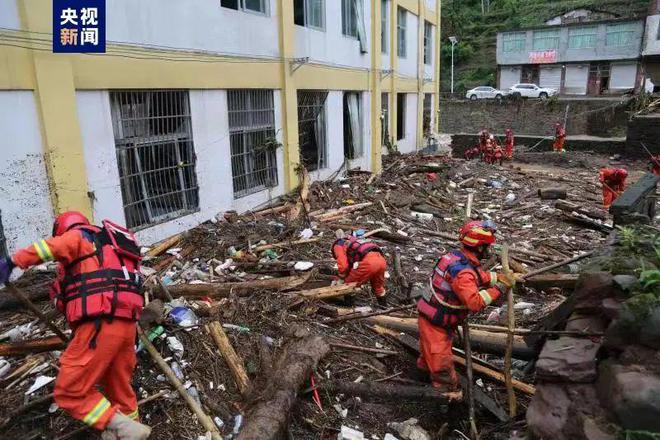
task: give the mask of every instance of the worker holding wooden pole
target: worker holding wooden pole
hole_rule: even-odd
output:
[[[420,356],[417,362],[417,367],[429,373],[434,387],[441,389],[451,399],[462,399],[460,384],[453,365],[452,340],[458,326],[464,323],[469,313],[477,313],[495,301],[512,285],[512,281],[504,275],[485,271],[480,262],[488,257],[491,247],[495,242],[495,225],[489,221],[469,221],[459,231],[459,240],[462,245],[461,249],[452,251],[438,260],[430,279],[430,288],[417,303],[419,313],[418,324],[420,335]]]

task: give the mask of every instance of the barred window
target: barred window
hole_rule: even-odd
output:
[[[632,44],[635,31],[635,23],[622,23],[620,24],[613,24],[607,26],[606,38],[606,46],[624,46]]]
[[[7,245],[2,220],[2,213],[0,210],[0,257],[7,258],[8,256]]]
[[[569,36],[568,45],[569,49],[594,48],[596,47],[597,37],[597,26],[591,26],[587,27],[569,28]]]
[[[147,91],[116,91],[110,94],[113,124],[123,203],[127,225],[131,228],[142,228],[162,222],[196,211],[199,207],[198,185],[195,168],[196,162],[192,133],[188,92],[184,90],[169,90]]]
[[[538,30],[534,31],[533,44],[533,50],[546,50],[557,49],[559,45],[559,30]]]
[[[424,58],[424,65],[432,65],[433,55],[433,25],[428,22],[424,22],[424,53],[423,51]]]
[[[326,113],[325,106],[328,92],[324,91],[305,91],[299,90],[297,94],[298,110],[299,141],[301,161],[304,166],[310,171],[326,168],[327,164],[326,118]]]
[[[526,32],[513,32],[511,33],[506,33],[502,34],[502,48],[503,52],[521,52],[525,50],[526,42]]]
[[[406,58],[407,54],[406,47],[407,14],[405,9],[399,7],[397,11],[397,46],[398,56],[402,58]]]
[[[277,146],[275,124],[274,101],[272,90],[232,90],[228,91],[228,108],[233,186],[234,197],[239,198],[278,185],[276,152]]]

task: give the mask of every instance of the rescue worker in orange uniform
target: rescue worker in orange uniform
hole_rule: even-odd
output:
[[[652,173],[655,175],[660,175],[660,155],[655,155],[657,156],[651,156],[650,164]]]
[[[498,163],[501,167],[504,157],[504,152],[500,144],[496,142],[495,142],[494,146],[495,145],[493,153],[493,158],[492,163]]]
[[[49,261],[58,261],[58,277],[51,289],[51,296],[73,330],[73,337],[60,359],[60,368],[55,385],[54,396],[56,404],[75,418],[98,430],[105,430],[104,437],[132,440],[147,439],[152,429],[138,422],[138,411],[136,395],[131,385],[131,379],[136,363],[135,347],[136,325],[144,305],[144,299],[140,291],[139,268],[141,258],[138,246],[131,232],[106,220],[102,227],[94,226],[80,212],[66,212],[58,216],[54,224],[52,238],[41,240],[15,253],[10,259],[0,259],[0,284],[7,282],[14,266],[23,269]],[[102,387],[103,394],[97,387]]]
[[[478,146],[466,150],[464,154],[466,160],[471,160],[476,158],[479,157],[480,153],[480,149]]]
[[[387,263],[379,246],[371,241],[362,238],[365,230],[356,230],[347,238],[342,230],[337,230],[336,239],[332,247],[332,254],[338,264],[339,284],[348,283],[356,283],[360,285],[370,282],[372,290],[380,306],[386,306],[385,274]]]
[[[504,158],[507,160],[511,160],[513,157],[514,146],[515,140],[514,135],[512,129],[505,129],[505,139]]]
[[[479,133],[479,147],[481,155],[482,160],[485,160],[484,156],[485,156],[488,138],[489,140],[491,136],[489,132],[484,127]]]
[[[625,189],[625,181],[628,175],[627,171],[625,169],[615,168],[601,168],[599,175],[599,180],[602,185],[603,197],[603,206],[605,210],[608,210],[611,205]]]
[[[488,257],[490,246],[495,243],[495,225],[490,221],[470,221],[463,226],[459,233],[459,239],[462,244],[462,249],[452,251],[440,258],[436,264],[430,279],[430,287],[418,302],[417,307],[419,312],[418,323],[420,338],[420,355],[416,363],[419,369],[429,373],[433,386],[445,393],[451,398],[461,398],[459,379],[453,366],[452,342],[458,325],[464,322],[469,313],[477,313],[498,299],[507,289],[512,287],[513,281],[501,274],[484,271],[480,262]]]
[[[495,161],[495,152],[496,150],[494,137],[491,134],[490,137],[486,140],[486,144],[483,153],[483,161],[489,164],[493,164]]]
[[[565,127],[561,124],[558,121],[555,125],[555,136],[553,146],[554,152],[564,153],[564,146],[566,135]]]

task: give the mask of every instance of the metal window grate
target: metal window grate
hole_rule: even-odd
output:
[[[169,220],[194,211],[199,207],[198,187],[195,169],[196,160],[192,134],[188,92],[183,90],[135,91],[111,92],[112,117],[123,202],[127,225],[131,228],[141,228]]]
[[[276,150],[277,146],[275,124],[274,102],[272,90],[229,90],[228,95],[228,109],[233,186],[234,197],[238,198],[278,185]]]
[[[324,91],[298,91],[297,97],[298,106],[299,141],[301,161],[309,171],[313,171],[327,167],[326,116],[325,105],[328,93]]]
[[[2,221],[2,213],[0,210],[0,257],[7,258],[8,256],[8,252],[7,247],[6,238]]]

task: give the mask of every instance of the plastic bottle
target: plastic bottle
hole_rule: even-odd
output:
[[[175,375],[179,380],[183,380],[184,379],[184,375],[182,370],[179,364],[176,361],[171,363],[171,368],[173,371]]]
[[[197,390],[195,386],[192,386],[187,389],[187,393],[201,406],[201,402],[198,391]]]
[[[165,330],[162,326],[159,325],[151,330],[148,334],[147,337],[149,341],[153,341],[159,336],[163,334]],[[137,347],[136,352],[140,352],[144,349],[144,345],[140,342]]]

